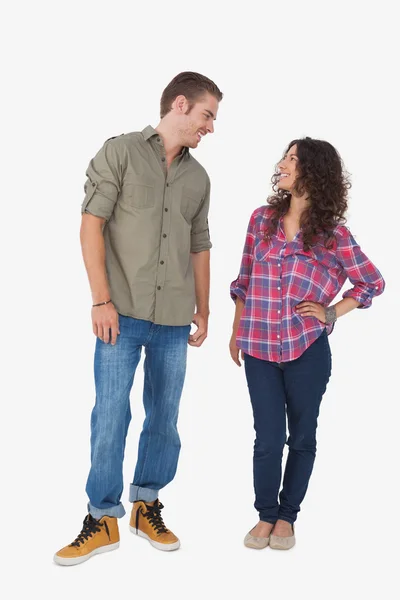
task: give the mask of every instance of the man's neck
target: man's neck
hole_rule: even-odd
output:
[[[172,133],[161,121],[160,123],[155,129],[162,139],[163,141],[165,151],[168,164],[170,164],[182,151],[182,145],[177,138],[177,135]]]

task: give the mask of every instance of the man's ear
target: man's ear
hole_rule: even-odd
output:
[[[177,96],[172,106],[176,109],[177,112],[181,114],[185,114],[187,110],[188,105],[188,101],[184,95],[180,95],[178,96]]]

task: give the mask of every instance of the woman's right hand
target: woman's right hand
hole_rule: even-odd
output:
[[[239,353],[240,353],[240,357],[243,362],[244,358],[244,352],[237,345],[236,340],[236,336],[237,332],[235,330],[232,334],[229,345],[229,348],[232,360],[233,360],[240,368],[241,364],[239,357]]]

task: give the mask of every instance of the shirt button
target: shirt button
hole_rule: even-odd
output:
[[[167,182],[166,187],[169,187],[170,184],[168,183]]]
[[[163,259],[162,261],[161,259],[160,264],[163,265],[164,263]]]
[[[277,289],[280,290],[281,290],[281,287],[279,285]]]
[[[165,212],[168,212],[168,208],[165,208]]]
[[[157,137],[157,142],[160,142],[160,137]]]
[[[280,339],[280,335],[277,335],[277,338]]]
[[[281,310],[276,311],[278,312],[279,315],[281,312]]]
[[[165,157],[163,157],[161,158],[162,162],[165,162]]]
[[[281,263],[278,263],[278,267],[281,267]]]
[[[92,186],[95,187],[96,185],[96,183],[94,182],[92,182]]]
[[[375,288],[377,291],[379,289],[377,285]]]
[[[160,290],[161,290],[161,286],[157,286],[157,289]]]
[[[163,238],[166,238],[167,236],[168,235],[164,233],[163,236]]]

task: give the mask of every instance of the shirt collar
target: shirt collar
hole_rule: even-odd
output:
[[[145,141],[147,141],[151,138],[159,134],[157,132],[151,125],[146,126],[141,132],[143,136]],[[189,154],[189,148],[187,147],[183,147],[181,154],[181,156],[188,156]]]
[[[150,125],[149,125],[142,130],[142,134],[145,140],[146,141],[150,139],[152,137],[156,135],[157,135],[157,131]]]

